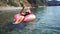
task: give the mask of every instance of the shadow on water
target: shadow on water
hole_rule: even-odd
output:
[[[2,24],[0,25],[0,34],[60,34],[60,11],[59,10],[60,10],[60,6],[54,6],[54,7],[52,6],[52,7],[47,6],[47,7],[42,7],[42,8],[33,8],[31,9],[32,13],[34,13],[36,15],[36,20],[34,22],[28,23],[27,26],[24,27],[24,28],[19,29],[19,27],[20,25],[18,25],[18,27],[15,26],[13,29],[11,26],[13,26],[11,23],[13,23],[13,17],[15,14],[19,13],[19,11],[14,11],[13,10],[9,12],[2,12],[0,13],[0,24]],[[8,28],[6,25],[10,25],[11,24],[11,26],[10,26],[11,28]],[[58,11],[56,12],[56,11]]]

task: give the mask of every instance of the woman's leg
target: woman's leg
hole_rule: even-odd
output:
[[[23,21],[24,17],[25,16],[20,16],[16,21],[15,23],[12,24],[17,24]]]

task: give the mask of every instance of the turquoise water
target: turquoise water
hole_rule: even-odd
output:
[[[34,9],[31,9],[33,14],[34,13],[36,15],[36,20],[34,22],[28,23],[27,26],[22,29],[14,29],[10,31],[8,30],[8,31],[2,31],[5,28],[1,27],[1,32],[2,32],[2,34],[60,34],[60,6],[47,6],[47,7],[42,7],[42,8],[34,8]],[[8,18],[8,20],[7,21],[10,23],[10,22],[13,22],[13,18],[12,17],[13,17],[13,15],[15,15],[17,12],[15,13],[15,12],[8,12],[8,13],[4,13],[7,14],[4,16],[9,15],[12,16],[10,18]],[[14,14],[12,15],[12,14]],[[1,14],[0,15],[1,15]],[[9,16],[8,17],[9,17]],[[1,17],[0,17],[1,18]],[[7,22],[6,23],[7,23]],[[3,29],[2,28],[3,28]],[[6,30],[7,30],[7,29]],[[3,32],[4,32],[4,33]]]

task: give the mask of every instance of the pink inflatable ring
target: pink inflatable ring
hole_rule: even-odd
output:
[[[21,12],[20,14],[16,14],[14,17],[14,21],[16,21],[17,20],[19,16],[24,16],[23,21],[24,22],[30,22],[35,20],[36,18],[37,17],[33,14],[31,14],[30,10],[27,10],[26,13],[25,17]]]

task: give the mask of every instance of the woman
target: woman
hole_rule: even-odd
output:
[[[30,22],[34,21],[36,17],[35,17],[34,13],[33,15],[29,9],[27,9],[26,12],[25,16],[23,13],[22,13],[15,15],[14,18],[15,23],[13,24],[17,24],[21,22]]]
[[[16,14],[14,17],[14,23],[12,24],[18,24],[18,23],[22,22],[22,21],[24,17],[24,13],[22,12],[24,9],[24,5],[23,8],[20,12],[21,13]]]

